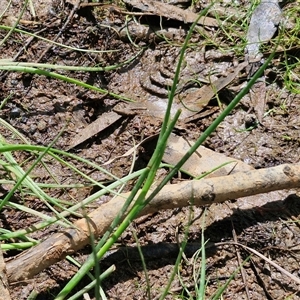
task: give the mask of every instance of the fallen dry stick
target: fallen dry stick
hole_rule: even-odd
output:
[[[0,249],[0,291],[1,299],[11,300],[9,299],[11,299],[8,287],[7,277],[6,270],[6,266],[4,261],[3,254],[1,248]]]
[[[141,213],[143,215],[166,209],[182,207],[191,205],[206,206],[216,202],[223,202],[227,200],[278,190],[288,189],[300,187],[300,165],[285,164],[275,167],[264,169],[241,172],[226,176],[204,179],[197,181],[189,181],[165,186],[161,191]],[[11,261],[7,261],[7,273],[9,282],[13,282],[30,278],[44,269],[82,248],[90,242],[87,219],[80,219],[73,224],[81,230],[71,228],[52,236],[40,244],[30,249]],[[126,193],[102,205],[88,215],[90,226],[94,232],[94,236],[100,236],[104,234],[122,207],[126,198],[130,193]]]

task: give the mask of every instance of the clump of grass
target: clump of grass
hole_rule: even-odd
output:
[[[53,148],[54,142],[47,147],[35,146],[28,143],[20,144],[7,144],[3,138],[0,144],[0,152],[4,157],[0,162],[0,166],[7,179],[4,183],[13,186],[1,203],[1,208],[12,207],[41,218],[43,221],[35,225],[35,230],[39,230],[55,223],[61,226],[71,226],[67,218],[71,214],[78,214],[80,209],[86,206],[108,192],[112,194],[117,193],[115,189],[135,178],[137,182],[120,213],[113,222],[109,230],[93,248],[93,251],[87,260],[80,268],[77,273],[57,296],[56,299],[63,299],[74,290],[77,285],[82,279],[88,273],[116,242],[121,235],[139,213],[171,179],[187,160],[235,107],[262,74],[274,56],[274,52],[251,79],[246,86],[232,101],[219,117],[213,122],[188,151],[180,161],[154,189],[150,194],[157,171],[161,165],[162,156],[165,150],[168,138],[174,127],[180,114],[179,110],[172,120],[170,113],[181,67],[190,38],[196,27],[193,23],[182,47],[173,83],[169,96],[168,106],[156,148],[146,168],[131,174],[123,178],[117,178],[96,164],[72,154]],[[44,189],[51,190],[54,186],[50,184],[38,184],[31,176],[32,171],[41,163],[46,163],[47,156],[54,159],[80,176],[91,185],[97,185],[100,190],[75,205],[67,206],[58,199],[47,194]],[[71,78],[41,69],[54,68],[62,69],[67,67],[43,65],[18,65],[8,61],[3,61],[0,69],[10,71],[26,72],[53,77],[71,83],[79,84],[85,88],[95,88],[78,82]],[[23,247],[30,247],[39,242],[30,238],[29,233],[34,232],[26,228],[15,232],[3,231],[0,238],[4,242],[3,246],[7,249],[17,249]],[[51,217],[34,210],[30,210],[24,206],[17,205],[11,201],[12,194],[21,192],[24,196],[33,194],[49,207],[55,215]],[[70,158],[86,164],[110,176],[114,182],[106,186],[100,184],[81,171],[69,162]],[[106,298],[101,288],[101,282],[114,268],[112,268],[101,274],[99,269],[95,268],[96,274],[91,279],[91,283],[84,289],[74,295],[69,299],[76,299],[91,288],[95,288],[96,298]],[[201,259],[202,263],[200,271],[196,271],[196,282],[200,281],[196,288],[198,295],[198,299],[204,299],[206,282],[205,265],[205,245],[204,236],[202,231]],[[24,169],[14,156],[15,151],[25,151],[31,153],[35,159],[31,166]],[[187,239],[183,241],[180,253],[176,262],[173,274],[176,274],[178,269]],[[11,239],[19,239],[23,242],[21,247],[18,243],[5,243]],[[168,294],[170,285],[174,276],[165,288],[161,298]],[[63,186],[58,183],[54,188],[73,188],[73,185]],[[220,290],[216,297],[221,295],[226,286]],[[109,92],[99,89],[95,90],[105,94]],[[92,235],[90,244],[94,245],[94,240]],[[129,206],[134,202],[132,208],[128,211]],[[8,124],[6,129],[13,130]],[[20,136],[19,132],[13,131],[16,135]],[[110,93],[114,98],[119,96]],[[85,71],[92,71],[86,67]],[[123,97],[122,100],[130,100]],[[3,119],[1,124],[5,125]],[[146,268],[144,264],[145,273]]]
[[[274,51],[263,65],[255,74],[244,89],[237,95],[223,112],[206,130],[178,163],[153,191],[146,197],[152,185],[164,151],[168,137],[174,127],[180,112],[176,114],[173,120],[170,120],[170,113],[173,100],[176,90],[176,85],[182,63],[189,39],[194,29],[195,23],[190,29],[185,42],[182,48],[174,79],[174,83],[170,91],[168,105],[164,121],[162,125],[160,136],[152,157],[149,162],[147,167],[135,185],[130,196],[127,200],[130,204],[140,189],[141,191],[131,210],[127,214],[122,222],[118,227],[121,218],[117,217],[111,226],[111,228],[117,227],[114,232],[111,230],[105,234],[95,248],[96,254],[91,255],[79,271],[59,294],[55,300],[63,300],[84,276],[95,264],[97,260],[101,259],[104,255],[117,240],[130,224],[131,222],[138,214],[170,180],[178,171],[187,160],[235,107],[244,95],[248,93],[251,87],[262,74],[271,61],[274,56]]]
[[[285,54],[285,68],[284,79],[285,87],[292,93],[296,94],[300,94],[300,78],[299,74],[300,68],[300,61],[297,57]]]

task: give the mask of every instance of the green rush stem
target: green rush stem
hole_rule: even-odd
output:
[[[176,113],[174,119],[170,123],[166,130],[165,134],[161,137],[144,173],[142,174],[130,195],[126,202],[131,202],[134,198],[144,181],[146,181],[134,205],[128,214],[124,219],[120,225],[100,249],[101,240],[96,247],[98,260],[102,258],[104,254],[108,251],[125,230],[131,222],[146,205],[148,203],[145,199],[146,195],[150,188],[153,183],[158,166],[159,167],[169,135],[170,135],[172,130],[180,115],[180,111]],[[55,300],[60,300],[64,299],[79,282],[85,275],[95,264],[94,255],[90,255],[88,259],[69,282],[61,291]],[[118,214],[117,218],[115,218],[111,227],[114,228],[113,224],[117,223],[115,219],[121,219],[122,215]]]
[[[29,67],[15,66],[3,65],[5,66],[0,66],[0,70],[12,71],[28,73],[42,75],[53,78],[57,79],[83,87],[87,89],[93,90],[113,97],[117,99],[124,100],[129,102],[133,102],[133,100],[128,98],[108,91],[91,85],[85,83],[76,79],[69,77],[53,72],[47,71],[40,69]]]

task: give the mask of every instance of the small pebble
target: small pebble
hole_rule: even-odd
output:
[[[20,117],[21,111],[21,109],[17,107],[13,108],[10,112],[10,118],[14,119]]]
[[[37,127],[40,132],[45,131],[46,127],[47,129],[47,124],[44,120],[40,120],[38,124],[37,123]]]
[[[247,114],[244,119],[245,123],[245,128],[247,129],[253,126],[256,126],[257,124],[257,119],[255,115],[253,114]]]

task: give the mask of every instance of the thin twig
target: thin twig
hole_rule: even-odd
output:
[[[243,266],[243,265],[239,249],[235,246],[236,253],[239,266],[239,267],[241,271],[242,278],[244,285],[247,297],[248,300],[250,300],[251,299],[248,287],[246,275],[245,270]],[[233,222],[231,221],[233,229],[232,231],[234,243],[238,243],[237,239],[237,235],[235,230]]]
[[[53,40],[55,42],[62,34],[70,22],[78,8],[80,7],[81,1],[82,0],[78,0],[69,14],[69,15],[66,21],[63,26]],[[52,45],[49,45],[43,52],[40,56],[36,61],[36,62],[40,62],[49,50],[51,49]]]
[[[262,259],[274,267],[283,274],[290,278],[291,279],[295,282],[300,285],[300,278],[295,276],[268,258],[254,249],[251,248],[239,243],[231,242],[224,242],[226,243],[220,242],[222,243],[218,243],[214,244],[217,246],[224,245],[232,245],[239,246],[254,254]]]

